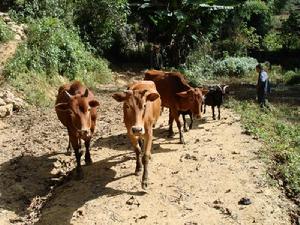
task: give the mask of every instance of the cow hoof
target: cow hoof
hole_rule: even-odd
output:
[[[215,116],[214,118],[213,116],[213,120],[216,120]]]
[[[180,139],[180,144],[185,144],[185,141],[182,139]]]
[[[85,159],[85,164],[87,165],[91,165],[93,163],[91,159]]]
[[[176,135],[173,133],[169,133],[167,137],[170,138],[172,138]]]
[[[66,154],[67,156],[71,156],[72,154],[72,152],[71,151],[67,151]]]
[[[138,176],[141,174],[142,170],[143,169],[136,169],[135,171],[135,175]]]
[[[148,182],[146,181],[142,181],[142,189],[144,190],[148,189]]]
[[[83,179],[83,171],[81,170],[79,171],[77,171],[76,174],[75,178],[76,180],[80,180]]]
[[[188,131],[185,127],[184,132],[188,132]]]

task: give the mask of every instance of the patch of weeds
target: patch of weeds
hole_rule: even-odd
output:
[[[289,194],[295,196],[300,194],[300,130],[299,107],[287,105],[270,105],[270,110],[261,110],[257,103],[250,101],[238,101],[231,99],[229,104],[235,111],[241,115],[241,120],[244,127],[249,132],[263,140],[265,144],[264,154],[268,156],[270,160],[272,169],[276,178],[282,180],[284,185],[288,191]]]
[[[69,81],[67,79],[57,75],[50,78],[43,74],[27,73],[23,73],[12,79],[8,79],[9,83],[15,87],[19,91],[24,93],[27,102],[31,104],[43,107],[49,107],[54,105],[55,97],[59,86],[64,83]]]
[[[13,32],[14,31],[11,31],[7,25],[0,16],[0,43],[4,43],[12,39],[14,35]]]

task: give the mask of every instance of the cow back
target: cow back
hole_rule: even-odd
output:
[[[170,108],[171,107],[175,106],[178,101],[178,96],[175,94],[180,92],[189,90],[191,88],[186,81],[181,73],[175,72],[166,72],[154,70],[150,70],[145,73],[145,80],[151,80],[155,83],[156,87],[157,90],[161,97],[162,102],[162,106]]]

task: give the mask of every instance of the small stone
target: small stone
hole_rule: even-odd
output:
[[[244,197],[240,199],[238,203],[240,205],[248,205],[252,204],[252,203],[250,199],[251,198]]]

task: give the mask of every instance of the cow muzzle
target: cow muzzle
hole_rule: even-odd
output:
[[[83,129],[85,130],[80,130],[78,131],[81,138],[83,138],[83,139],[91,137],[91,131],[88,129]]]
[[[131,130],[134,135],[141,135],[145,133],[144,128],[140,126],[132,126]]]

